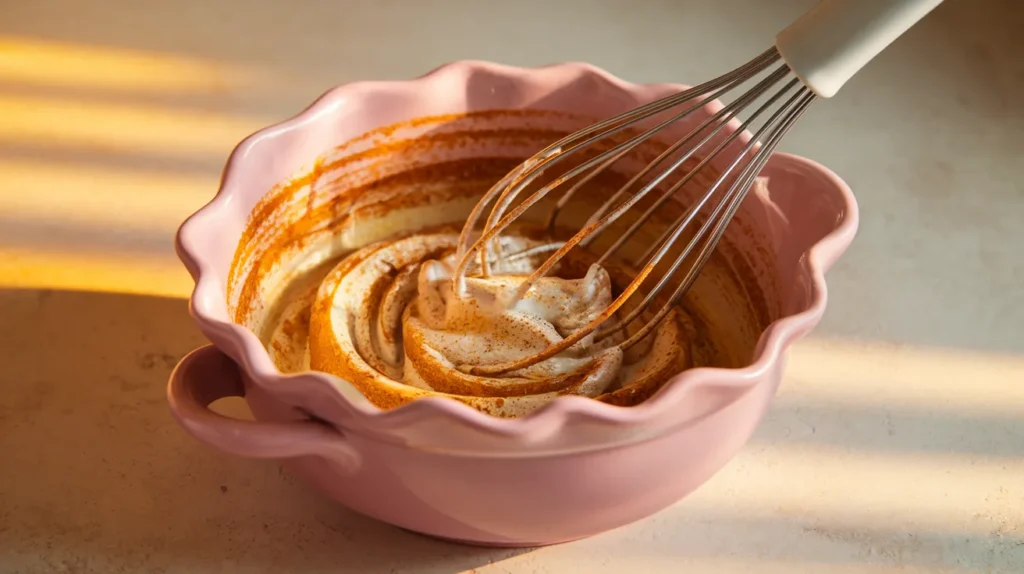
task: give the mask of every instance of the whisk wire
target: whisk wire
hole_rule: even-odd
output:
[[[555,265],[577,245],[593,239],[641,200],[662,181],[670,175],[705,144],[713,139],[727,124],[727,120],[711,131],[695,146],[675,161],[656,178],[617,206],[613,211],[606,213],[609,203],[622,196],[632,183],[636,181],[636,176],[620,189],[584,224],[583,228],[568,240],[524,281],[518,288],[509,303],[519,300],[541,278],[547,275]],[[759,96],[770,86],[788,74],[788,68],[782,66],[737,101],[717,113],[693,130],[684,138],[683,144],[695,137],[708,125],[712,118],[720,118],[727,114],[730,120],[741,109]],[[740,135],[743,130],[736,130],[709,155],[705,158],[679,182],[662,196],[662,200],[667,199],[687,182],[720,151]],[[748,122],[752,121],[780,97],[781,92],[760,107]],[[667,156],[664,153],[649,164],[649,170]],[[618,157],[612,156],[600,169],[604,169]],[[601,264],[608,255],[607,251],[596,263]],[[794,80],[785,89],[792,87],[799,80]],[[670,120],[674,123],[682,114]],[[715,188],[708,193],[713,193]]]
[[[645,316],[645,323],[615,342],[618,347],[626,350],[649,336],[689,289],[719,243],[726,228],[782,138],[816,97],[784,64],[773,66],[781,58],[774,47],[726,75],[596,124],[559,140],[531,158],[492,187],[472,212],[460,238],[454,275],[461,289],[473,255],[479,255],[478,273],[487,276],[488,262],[551,253],[518,287],[505,303],[512,304],[523,296],[577,245],[589,243],[656,189],[658,195],[596,261],[600,264],[622,247],[668,199],[674,196],[709,164],[723,162],[726,166],[705,191],[636,259],[637,275],[597,317],[534,355],[497,364],[467,366],[468,372],[480,375],[496,375],[528,367],[561,353],[595,332],[595,341],[602,342]],[[553,242],[504,257],[498,235],[556,188],[568,187],[549,212],[546,223],[549,230],[572,196],[588,182],[652,138],[704,106],[708,99],[715,99],[763,74],[754,86],[711,114],[646,164],[589,216],[583,228],[563,243]],[[608,322],[633,297],[708,204],[714,206],[654,286],[622,319],[609,326]],[[610,145],[562,172],[514,205],[520,194],[541,175],[570,156],[603,141]],[[668,117],[618,143],[610,139],[643,121],[682,106]],[[653,314],[645,314],[687,262],[694,259],[674,289]],[[748,132],[753,131],[734,158],[723,160],[724,153]],[[489,203],[494,202],[479,236],[471,240],[471,233]],[[694,158],[700,159],[662,192],[659,187]],[[721,132],[752,106],[748,117],[723,137]]]
[[[780,69],[767,78],[760,84],[739,99],[725,107],[688,134],[681,143],[686,143],[698,134],[713,121],[723,120],[697,144],[669,167],[663,177],[657,178],[647,184],[638,194],[645,194],[652,190],[671,173],[696,154],[702,147],[713,139],[738,113],[741,109],[759,96],[763,90],[785,75],[789,71]],[[692,180],[700,170],[714,159],[719,152],[740,136],[742,129],[733,132],[682,178],[662,194],[627,231],[614,242],[599,259],[598,264],[602,263],[635,234],[635,233],[664,202],[671,198],[676,192]],[[766,106],[762,106],[756,113],[754,117],[761,114]],[[593,235],[588,242],[594,239]]]
[[[672,174],[698,151],[705,144],[710,141],[727,125],[740,109],[752,100],[756,98],[759,92],[755,88],[709,117],[651,162],[607,200],[591,217],[589,222],[602,218],[610,207],[614,203],[635,183],[652,170],[666,158],[670,156],[702,132],[710,125],[717,122],[717,126],[704,136],[702,140],[673,162],[651,181],[646,184],[637,194],[645,195]],[[768,86],[787,72],[780,69],[777,74],[767,77],[760,85]],[[588,238],[587,242],[592,241],[603,228],[598,230]]]
[[[696,218],[701,209],[710,201],[740,163],[755,147],[763,135],[774,126],[801,94],[799,89],[784,105],[773,114],[745,145],[742,150],[715,181],[705,194],[696,202],[690,205],[684,213],[672,223],[642,256],[636,262],[645,267],[655,267],[679,238],[683,232]],[[646,295],[642,302],[624,319],[614,326],[605,328],[598,336],[599,340],[623,329],[640,315],[647,306],[658,296],[699,242],[726,203],[730,194],[737,187],[735,182],[722,198],[712,213],[700,228],[688,244],[675,259],[669,269]],[[703,160],[701,164],[687,175],[691,176],[705,164],[713,160],[721,150],[740,134],[749,128],[755,119],[800,82],[793,79],[759,107],[732,135]],[[661,200],[667,200],[675,191],[675,187],[662,195]],[[746,170],[739,175],[741,180]]]
[[[616,126],[609,131],[572,145],[567,149],[556,148],[535,167],[533,171],[512,181],[498,198],[495,206],[486,221],[482,236],[470,250],[479,249],[482,276],[487,276],[486,254],[489,242],[527,210],[546,196],[557,187],[583,173],[590,172],[585,181],[595,177],[603,168],[592,169],[612,155],[613,160],[623,156],[653,137],[663,130],[684,118],[701,104],[697,104],[678,113],[650,129],[630,138],[626,141],[595,157],[585,161],[534,192],[509,213],[504,213],[520,193],[549,167],[567,158],[574,153],[624,130],[630,126],[632,121]],[[494,251],[500,251],[500,244],[494,244]]]
[[[793,79],[766,101],[745,121],[722,142],[716,147],[683,179],[661,196],[657,202],[648,209],[625,233],[619,241],[623,242],[631,237],[665,201],[669,199],[691,179],[701,168],[715,160],[723,150],[751,128],[755,120],[779,99],[799,84],[799,80]],[[647,261],[655,249],[660,246],[675,225],[679,225],[681,219],[695,214],[705,203],[699,202],[691,205],[687,212],[668,228],[662,234],[644,253],[637,258],[636,263],[641,264]],[[718,177],[705,196],[711,196],[727,178],[738,164],[734,162]],[[760,137],[763,128],[747,142],[737,159],[743,158],[756,144]],[[769,126],[785,108],[772,115],[764,126]],[[683,225],[687,224],[692,220],[688,219]]]
[[[705,126],[719,118],[723,114],[736,109],[737,102],[734,102],[707,120],[683,139],[675,143],[649,163],[600,208],[588,223],[601,216],[610,204],[614,203],[623,192],[641,179],[662,161],[684,145]],[[730,82],[703,98],[696,96],[687,99],[699,99],[699,101],[671,119],[669,123],[679,120],[705,105],[705,100],[715,100],[754,75],[775,61],[778,57],[752,62],[749,67],[741,69],[739,75]],[[599,168],[574,185],[561,197],[549,217],[546,227],[551,231],[555,219],[565,205],[581,187],[609,167],[630,151],[626,150],[605,160]],[[664,172],[659,181],[670,175],[680,162]],[[772,55],[769,50],[765,55]],[[603,157],[611,154],[605,153]]]
[[[588,161],[540,189],[506,216],[505,212],[519,193],[550,167],[562,161],[575,152],[601,140],[617,134],[643,119],[668,110],[691,99],[708,97],[708,91],[727,86],[731,89],[781,57],[773,47],[745,65],[727,74],[689,89],[600,122],[566,137],[550,145],[500,181],[488,191],[468,217],[457,248],[456,275],[464,275],[468,262],[467,258],[475,251],[480,251],[481,274],[487,277],[488,269],[486,251],[488,243],[509,224],[556,187],[594,166],[598,161]],[[663,129],[691,112],[690,108],[606,152],[614,153],[624,149],[628,151],[654,136]],[[469,247],[469,231],[474,228],[486,204],[493,200],[498,198],[487,220],[480,238]],[[583,142],[573,143],[581,138],[587,138]]]
[[[619,345],[623,348],[628,349],[649,335],[681,298],[692,285],[717,246],[727,227],[752,185],[754,180],[766,164],[777,145],[814,99],[815,95],[804,87],[787,101],[786,115],[740,174],[721,201],[677,259],[658,287],[664,288],[665,279],[674,275],[680,265],[707,233],[713,223],[714,228],[700,250],[695,261],[667,301],[643,327]],[[627,326],[628,322],[624,320],[620,325]],[[637,308],[644,309],[644,302]],[[763,132],[768,126],[767,124],[759,133]],[[787,107],[795,101],[795,106]],[[755,141],[761,138],[751,138]]]

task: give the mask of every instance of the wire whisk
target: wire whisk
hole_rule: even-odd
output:
[[[754,182],[785,135],[816,99],[833,95],[862,66],[937,5],[942,0],[890,0],[882,1],[825,0],[777,36],[775,45],[739,68],[699,85],[603,121],[569,135],[534,155],[495,184],[472,210],[461,233],[454,272],[457,290],[470,269],[486,278],[491,264],[504,258],[552,253],[520,284],[510,303],[520,299],[576,246],[588,246],[622,216],[646,199],[648,206],[598,257],[597,264],[604,263],[635,235],[663,204],[712,165],[723,166],[708,188],[636,260],[637,275],[596,318],[539,353],[513,361],[471,367],[471,374],[497,375],[521,369],[557,355],[594,333],[596,343],[622,332],[618,346],[627,350],[648,336],[684,296],[710,258]],[[687,120],[710,101],[722,99],[732,93],[739,94],[675,141],[612,194],[571,238],[532,249],[529,253],[505,255],[497,239],[508,227],[555,190],[565,189],[545,218],[549,229],[574,195],[605,170],[669,128]],[[685,235],[689,237],[657,281],[622,318],[615,317]],[[543,175],[548,181],[521,199],[522,194]],[[681,272],[673,290],[664,298],[661,294]],[[490,204],[482,231],[475,231]],[[655,312],[647,312],[654,301],[661,301]],[[644,122],[653,122],[652,128],[640,129]],[[629,328],[643,317],[642,327]]]

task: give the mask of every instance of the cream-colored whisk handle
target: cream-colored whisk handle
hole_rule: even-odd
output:
[[[820,97],[831,97],[856,73],[874,57],[943,1],[941,0],[824,0],[776,36],[776,46],[782,57],[799,78]]]

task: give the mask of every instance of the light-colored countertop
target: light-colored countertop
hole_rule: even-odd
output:
[[[828,164],[850,183],[861,202],[862,231],[845,258],[830,272],[830,312],[816,333],[795,348],[780,396],[757,434],[734,462],[691,497],[645,521],[582,542],[534,550],[490,550],[449,545],[399,531],[329,504],[269,463],[229,458],[205,449],[173,424],[163,398],[165,380],[176,359],[203,342],[185,311],[190,282],[172,253],[175,226],[215,191],[220,168],[234,143],[256,129],[292,114],[329,86],[353,79],[410,77],[460,57],[520,64],[586,59],[635,81],[699,81],[731,68],[770,45],[774,32],[811,4],[811,0],[342,1],[227,0],[0,2],[0,456],[0,573],[19,573],[542,572],[1023,572],[1024,564],[1024,167],[1024,9],[1018,0],[950,0],[850,83],[833,101],[817,103],[783,147]]]

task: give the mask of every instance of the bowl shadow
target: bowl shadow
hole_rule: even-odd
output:
[[[174,572],[219,565],[227,571],[331,571],[448,573],[470,569],[525,552],[467,547],[412,534],[348,511],[312,492],[283,471],[279,464],[227,457],[201,446],[175,424],[164,401],[167,376],[180,357],[205,342],[189,317],[186,300],[140,295],[29,289],[0,289],[0,340],[5,366],[0,373],[0,451],[5,454],[0,486],[0,572],[74,572],[147,571],[159,565]]]

